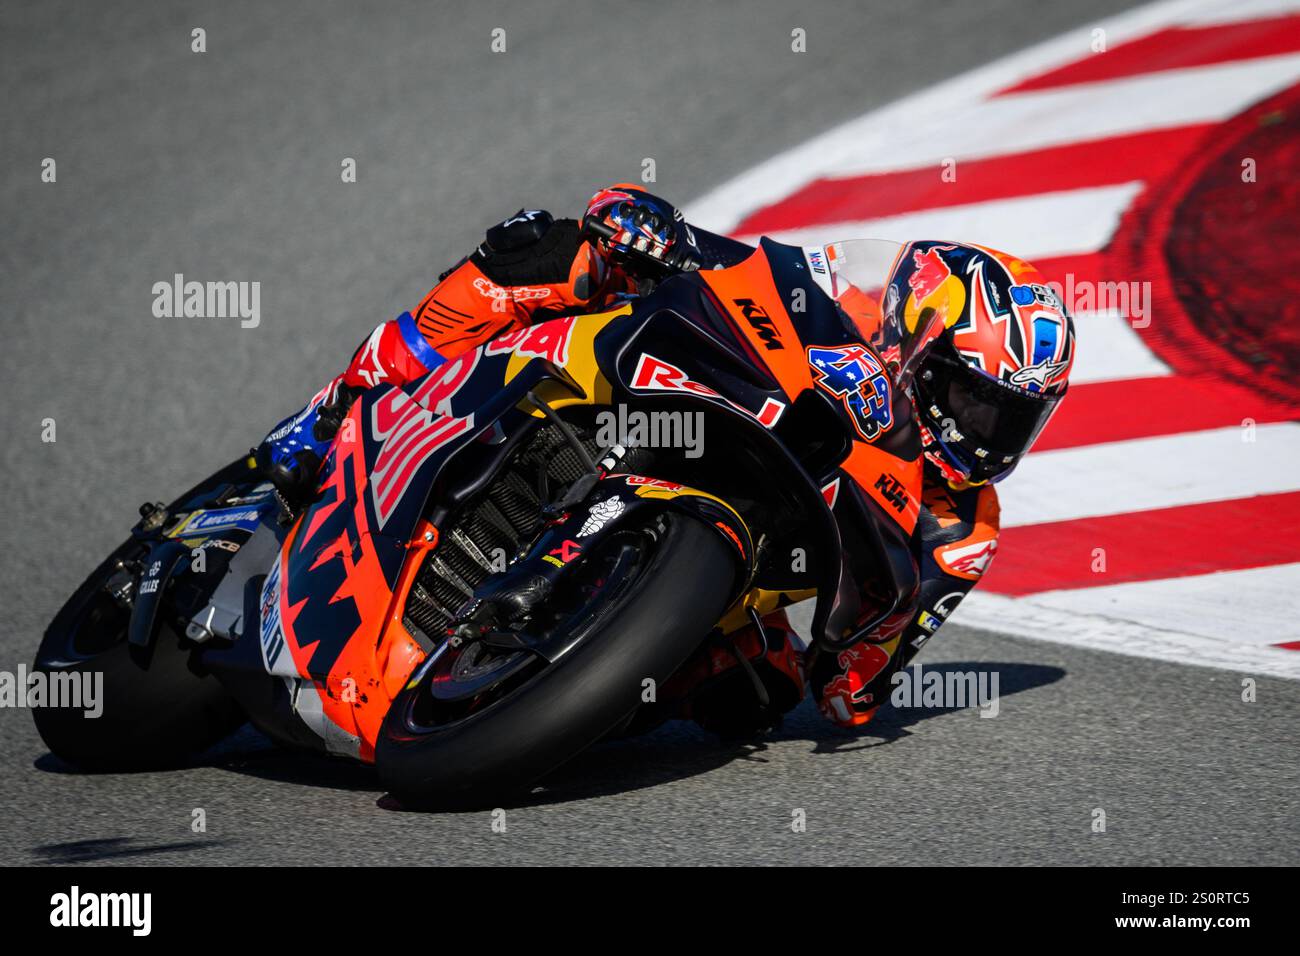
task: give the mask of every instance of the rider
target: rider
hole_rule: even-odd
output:
[[[1063,306],[1033,266],[1001,253],[959,243],[911,243],[895,265],[885,300],[887,310],[913,314],[939,283],[954,285],[948,300],[959,304],[919,364],[912,390],[925,460],[922,505],[912,544],[921,579],[916,605],[882,625],[886,631],[835,655],[813,648],[805,662],[821,713],[843,727],[865,724],[889,695],[891,676],[912,658],[984,573],[996,550],[999,525],[997,496],[992,483],[1007,476],[1034,440],[1064,392],[1073,354],[1073,327]],[[400,385],[503,333],[562,315],[599,311],[675,272],[733,265],[754,252],[751,246],[689,226],[671,204],[632,185],[621,184],[596,192],[581,220],[555,219],[545,210],[523,210],[489,229],[479,247],[443,274],[418,307],[376,327],[345,369],[302,409],[275,428],[257,450],[258,460],[284,496],[299,501],[314,488],[317,469],[354,396],[380,384]],[[733,657],[713,646],[688,663],[675,684],[712,688],[695,696],[684,712],[710,729],[729,735],[769,726],[805,694],[805,664],[782,610],[767,617],[768,651],[755,667],[766,689],[764,706],[745,709],[756,697]],[[879,348],[887,345],[890,316],[857,322],[864,338]],[[761,649],[755,633],[743,632],[735,640],[742,653]]]

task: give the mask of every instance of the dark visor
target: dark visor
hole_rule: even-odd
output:
[[[999,472],[1007,457],[1019,458],[1030,448],[1052,415],[1063,394],[1044,395],[1006,386],[962,361],[945,355],[933,354],[925,368],[933,374],[925,383],[925,389],[946,417],[951,416],[962,435],[961,445],[969,454],[979,449],[988,454],[974,457]]]

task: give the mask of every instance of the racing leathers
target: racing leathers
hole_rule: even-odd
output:
[[[256,452],[259,461],[286,498],[302,497],[314,488],[317,469],[340,422],[357,394],[379,385],[403,385],[462,353],[506,334],[527,335],[530,327],[559,316],[600,311],[651,286],[656,279],[679,270],[733,265],[752,254],[753,247],[688,226],[671,205],[633,186],[621,184],[596,193],[581,220],[554,218],[544,210],[523,210],[489,229],[478,248],[443,274],[414,310],[377,326],[356,351],[345,370],[314,396],[305,408],[273,429]],[[866,723],[890,694],[890,677],[910,660],[981,576],[996,547],[999,508],[992,485],[954,490],[927,462],[920,513],[911,544],[920,579],[917,603],[889,620],[870,639],[835,654],[815,650],[805,657],[782,610],[766,617],[762,642],[752,627],[735,636],[730,648],[708,645],[670,682],[687,692],[702,687],[681,709],[706,727],[729,736],[770,725],[803,698],[808,683],[824,716],[845,727]],[[761,706],[746,713],[744,701],[753,701],[753,677],[762,680]],[[632,261],[631,248],[661,262],[662,269],[646,268],[644,255]],[[737,666],[740,655],[754,658],[750,667]]]

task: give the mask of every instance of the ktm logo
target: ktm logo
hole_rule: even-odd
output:
[[[891,504],[893,508],[901,513],[907,508],[907,496],[905,488],[902,483],[892,476],[882,473],[876,481],[874,487],[880,491],[882,497]]]
[[[766,350],[783,350],[784,346],[779,342],[780,335],[773,320],[763,307],[755,303],[752,299],[745,298],[733,300],[734,304],[739,307],[744,317],[756,331]]]

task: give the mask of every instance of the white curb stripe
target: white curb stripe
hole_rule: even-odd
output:
[[[866,237],[904,241],[925,238],[959,237],[963,240],[1010,252],[1028,260],[1095,252],[1108,244],[1123,214],[1143,187],[1139,182],[1064,191],[938,208],[871,220],[820,225],[811,228],[767,233],[774,240],[793,245],[820,245],[840,240]],[[1061,229],[1061,223],[1069,223],[1069,229]]]
[[[938,165],[946,159],[980,159],[1167,128],[1221,122],[1241,112],[1247,106],[1293,84],[1300,76],[1300,52],[1282,55],[1175,70],[1008,95],[973,104],[962,103],[914,121],[876,127],[871,136],[855,140],[851,152],[842,149],[834,171],[837,178]],[[1099,142],[1097,162],[1105,164],[1105,144]]]
[[[874,140],[877,128],[894,128],[916,122],[916,118],[975,104],[999,90],[1090,53],[1094,29],[1105,29],[1108,47],[1161,28],[1183,22],[1207,10],[1206,0],[1167,0],[1095,22],[907,96],[840,125],[819,136],[759,164],[685,206],[687,218],[705,228],[729,233],[751,212],[785,198],[801,186],[823,175],[838,175],[845,156],[857,155],[861,141]],[[1249,19],[1252,14],[1244,13],[1239,19]],[[1212,5],[1217,16],[1221,5]]]
[[[1172,370],[1147,347],[1127,317],[1114,313],[1074,312],[1077,334],[1076,357],[1070,376],[1071,385],[1136,378],[1167,376],[1172,374]]]
[[[1300,490],[1300,424],[1288,422],[1256,426],[1253,441],[1245,441],[1241,426],[1031,453],[999,488],[1003,528],[1164,508]]]
[[[1062,606],[1045,606],[1040,595],[1020,599],[976,591],[970,594],[955,611],[952,620],[961,625],[1045,641],[1139,657],[1238,671],[1255,675],[1300,679],[1300,653],[1240,639],[1237,635],[1251,618],[1259,620],[1261,608],[1255,605],[1239,615],[1231,613],[1238,602],[1229,603],[1231,593],[1245,594],[1252,605],[1268,598],[1270,587],[1288,588],[1288,582],[1273,581],[1258,592],[1263,573],[1289,579],[1289,593],[1294,593],[1300,565],[1286,565],[1278,567],[1067,592],[1073,605],[1059,597]],[[1100,612],[1094,607],[1102,598],[1088,600],[1095,592],[1121,593],[1119,589],[1127,589],[1113,605]],[[1281,630],[1274,635],[1277,642],[1289,640]],[[1138,596],[1146,588],[1152,597],[1145,601]],[[1184,613],[1176,613],[1180,601],[1186,602]],[[1210,585],[1206,579],[1223,579]]]

